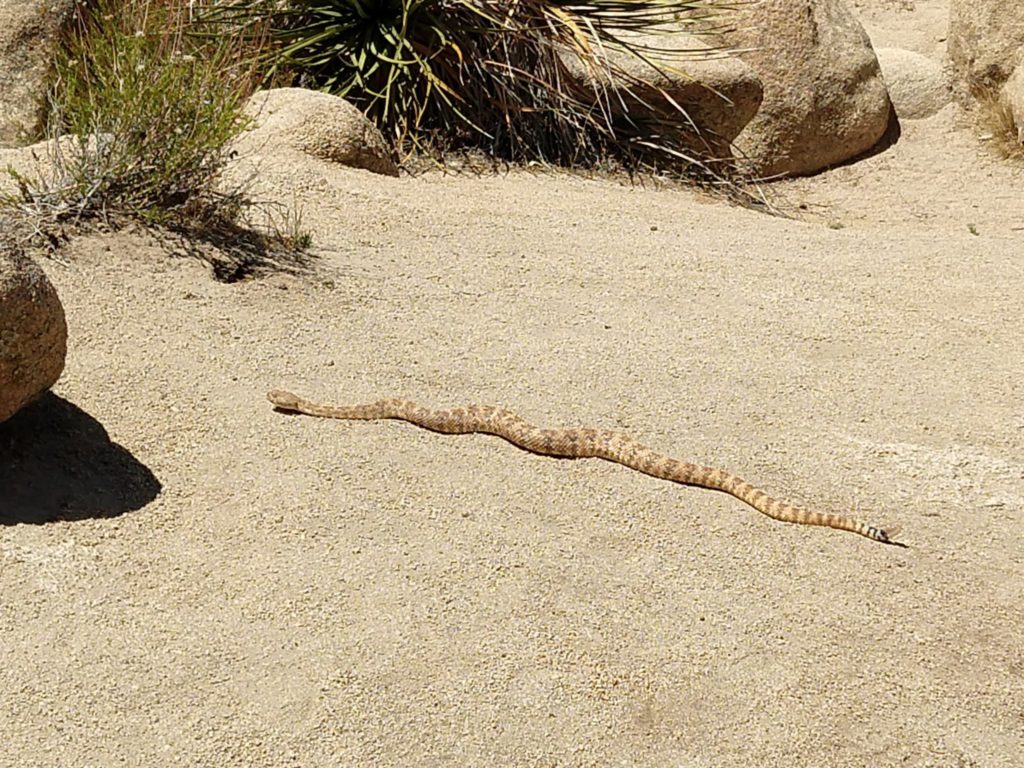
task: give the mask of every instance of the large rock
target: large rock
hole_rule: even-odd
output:
[[[738,138],[735,145],[747,155],[754,171],[765,176],[808,174],[853,158],[872,149],[885,136],[893,112],[877,60],[866,32],[842,0],[764,0],[737,10],[733,29],[722,33],[721,39],[755,70],[764,85],[764,100],[758,113]]]
[[[622,38],[632,45],[644,47],[647,61],[632,53],[614,49],[607,50],[608,69],[595,72],[586,69],[576,54],[568,51],[562,53],[562,59],[572,75],[588,88],[597,88],[598,93],[612,84],[619,88],[619,95],[609,99],[609,106],[614,112],[628,115],[635,120],[646,123],[678,124],[683,146],[690,145],[700,153],[722,159],[731,157],[731,143],[758,110],[762,95],[762,85],[755,72],[741,60],[715,49],[700,37],[690,34],[681,25],[654,35],[620,33]],[[685,118],[679,115],[679,106],[685,111]]]
[[[943,65],[935,60],[916,52],[898,48],[877,48],[876,53],[889,96],[899,118],[904,119],[917,119],[929,117],[937,113],[951,101],[951,93]]]
[[[953,71],[954,92],[961,103],[966,104],[979,95],[991,96],[1007,81],[1022,57],[1021,49],[1024,45],[1024,3],[1019,0],[951,0],[948,39],[948,51]]]
[[[717,55],[684,63],[682,67],[688,79],[675,80],[676,93],[669,91],[675,100],[686,108],[689,115],[698,127],[726,141],[731,144],[758,112],[763,98],[763,85],[756,72],[739,58],[727,55]]]
[[[0,0],[0,146],[19,146],[37,137],[45,111],[45,97],[46,79],[52,63],[56,41],[63,27],[72,15],[76,0]]]
[[[620,85],[628,87],[623,93],[626,111],[641,116],[646,112],[673,114],[682,106],[693,125],[707,141],[725,150],[753,117],[761,104],[763,87],[756,73],[741,60],[714,48],[711,44],[680,27],[653,35],[622,34],[623,39],[633,45],[642,46],[648,60],[627,52],[609,50],[609,60],[620,76]]]
[[[67,331],[63,309],[55,290],[38,265],[28,257],[16,243],[0,238],[0,422],[5,420],[51,387],[61,375],[65,360]]]
[[[264,151],[268,148],[285,146],[318,158],[390,176],[398,176],[398,171],[382,134],[356,107],[340,97],[317,91],[299,88],[278,88],[258,91],[250,99],[244,109],[255,121],[255,126],[237,139],[236,147]]]

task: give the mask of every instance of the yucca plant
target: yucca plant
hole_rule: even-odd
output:
[[[690,154],[694,129],[681,109],[661,110],[654,121],[636,119],[623,109],[632,86],[644,86],[606,55],[611,49],[647,60],[654,55],[664,61],[665,52],[636,40],[685,23],[703,20],[722,5],[704,0],[283,0],[250,0],[214,7],[214,17],[236,25],[252,19],[269,19],[276,45],[271,70],[296,72],[304,83],[340,94],[359,106],[402,149],[410,144],[437,148],[479,146],[498,159],[586,165],[614,157],[634,165],[695,158]]]

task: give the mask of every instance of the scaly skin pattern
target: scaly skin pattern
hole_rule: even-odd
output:
[[[897,529],[884,530],[844,516],[813,511],[778,500],[739,477],[722,469],[683,462],[655,452],[626,435],[614,431],[597,429],[543,429],[529,423],[507,409],[482,405],[474,405],[444,410],[429,409],[403,399],[386,399],[356,406],[338,406],[315,403],[285,390],[271,390],[267,398],[278,410],[326,418],[357,420],[400,419],[439,433],[454,434],[479,433],[496,435],[523,449],[537,454],[565,458],[601,458],[661,479],[726,492],[771,518],[784,522],[826,527],[853,532],[878,542],[899,544],[891,539]]]

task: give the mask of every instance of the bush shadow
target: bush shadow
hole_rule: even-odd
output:
[[[52,393],[48,393],[0,425],[0,525],[111,517],[139,509],[157,497],[162,487],[155,475],[122,446],[111,441],[107,432],[98,421],[72,403]]]

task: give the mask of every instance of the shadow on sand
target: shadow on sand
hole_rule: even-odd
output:
[[[50,392],[0,425],[0,524],[28,523],[108,517],[139,509],[156,497],[162,488],[158,479],[125,448],[111,441],[106,431],[100,423],[72,403]]]

